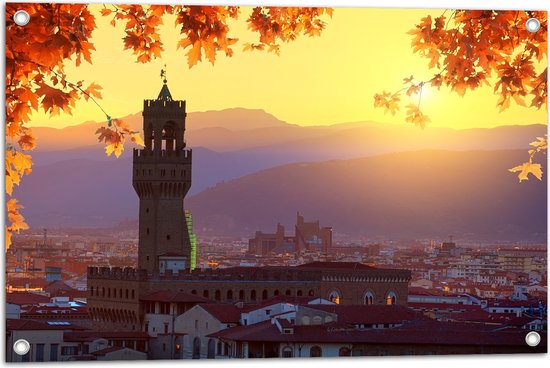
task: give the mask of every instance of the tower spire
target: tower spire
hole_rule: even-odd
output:
[[[167,85],[167,73],[166,64],[164,64],[164,69],[161,69],[160,77],[161,77],[163,81],[163,85],[161,90],[158,96],[157,100],[171,101],[173,100],[170,92]]]
[[[164,65],[164,69],[161,69],[161,73],[160,76],[163,80],[163,83],[166,84],[167,84],[167,68],[165,63]]]

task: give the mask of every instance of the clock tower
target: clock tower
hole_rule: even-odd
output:
[[[144,100],[143,114],[144,149],[133,149],[133,186],[139,198],[139,233],[138,268],[147,270],[148,274],[163,274],[170,271],[176,273],[191,267],[191,260],[194,255],[191,249],[191,243],[184,208],[184,199],[191,185],[192,150],[186,148],[184,137],[186,116],[186,101],[173,99],[167,85],[166,78],[157,99]],[[163,69],[161,76],[166,77]]]

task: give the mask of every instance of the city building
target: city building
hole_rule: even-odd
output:
[[[294,236],[285,236],[285,227],[278,222],[276,233],[265,233],[257,231],[254,238],[249,239],[249,253],[259,255],[268,255],[273,253],[298,252],[302,250],[323,252],[326,253],[332,248],[332,227],[320,227],[319,221],[311,222],[306,222],[303,216],[297,213],[297,217]]]

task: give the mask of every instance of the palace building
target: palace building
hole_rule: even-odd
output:
[[[237,267],[221,269],[196,269],[196,238],[192,231],[190,214],[184,210],[184,201],[192,182],[192,150],[186,148],[185,137],[186,101],[173,100],[165,79],[157,99],[144,101],[143,117],[144,149],[133,149],[133,186],[139,198],[139,240],[137,268],[101,267],[89,267],[87,275],[88,309],[96,329],[145,331],[145,314],[154,313],[173,316],[183,313],[198,303],[211,302],[245,304],[259,303],[275,296],[312,296],[327,299],[338,304],[406,304],[411,271],[395,269],[381,269],[357,263],[316,262],[293,267]],[[305,228],[301,237],[305,239],[318,230],[318,222],[316,228]],[[164,300],[160,295],[178,295]]]

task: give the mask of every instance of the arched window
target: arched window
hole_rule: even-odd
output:
[[[193,341],[193,348],[192,359],[200,359],[201,357],[201,342],[199,337],[195,337]]]
[[[214,359],[215,357],[215,351],[216,345],[214,339],[209,339],[208,343],[207,354],[207,359]]]
[[[208,298],[209,298],[209,292],[208,290],[204,290],[203,293],[203,297]]]
[[[364,304],[367,305],[373,305],[374,303],[374,296],[373,292],[369,291],[368,290],[365,294],[364,299]]]
[[[262,293],[262,300],[264,300],[268,298],[268,294],[267,290],[264,289]]]
[[[282,355],[283,358],[292,358],[293,356],[293,349],[291,347],[287,346],[283,348]]]
[[[347,347],[341,347],[339,350],[339,356],[349,356],[352,354],[350,354],[351,352],[349,348]]]
[[[291,290],[289,289],[287,289],[285,293],[286,296],[291,296]]]
[[[256,290],[252,290],[250,294],[250,299],[253,301],[257,300],[256,299]]]
[[[128,299],[129,297],[129,290],[127,289],[125,289],[125,298]]]
[[[395,292],[393,291],[389,291],[386,297],[386,304],[389,305],[395,305],[397,300],[397,297]]]
[[[245,294],[244,290],[240,290],[239,293],[239,300],[243,301],[245,298]]]
[[[195,289],[194,288],[191,292],[191,294],[197,294],[197,290]]]
[[[322,350],[320,346],[314,345],[316,346],[311,347],[310,350],[310,357],[322,357]]]
[[[329,297],[329,301],[330,301],[336,304],[340,304],[341,300],[341,296],[339,292],[335,290],[334,290],[330,292]]]
[[[308,296],[314,296],[315,295],[314,290],[310,289],[308,293]]]
[[[226,299],[228,302],[232,302],[233,298],[233,294],[232,290],[228,290],[226,294]]]
[[[274,292],[274,296],[278,296],[280,293],[278,289],[277,288]]]
[[[221,299],[221,292],[220,290],[216,290],[215,293],[215,300],[220,301]]]
[[[297,296],[302,296],[303,294],[302,290],[298,290],[297,292]]]

